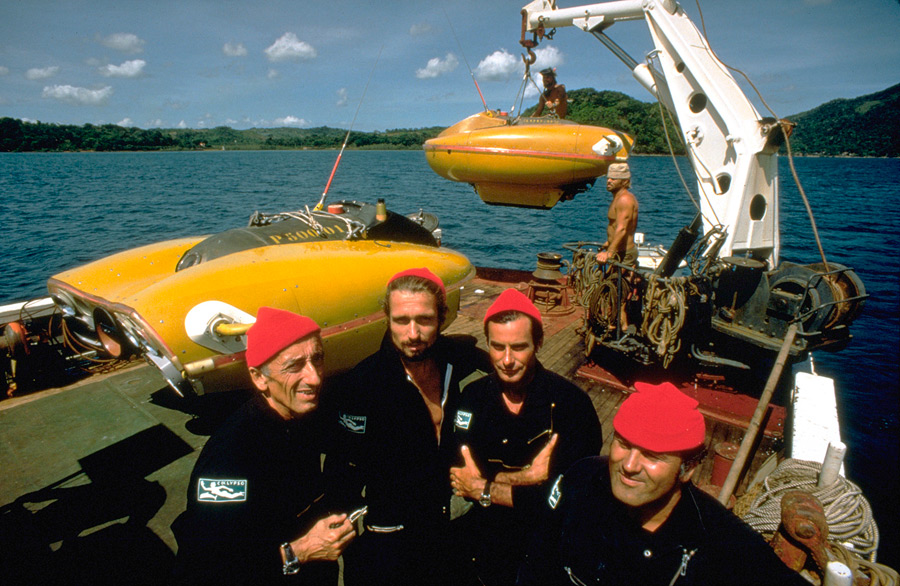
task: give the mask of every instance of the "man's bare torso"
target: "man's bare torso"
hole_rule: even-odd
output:
[[[615,241],[614,237],[617,225],[617,219],[622,207],[631,209],[630,218],[626,226],[626,236],[623,242],[618,245],[616,250],[610,249],[609,253],[622,253],[635,247],[634,239],[638,218],[638,202],[632,193],[626,189],[622,189],[618,193],[614,195],[613,201],[608,210],[608,222],[607,241],[611,243]]]

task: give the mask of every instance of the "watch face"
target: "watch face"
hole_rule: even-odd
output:
[[[479,504],[484,507],[489,507],[492,503],[490,491],[491,487],[491,483],[489,480],[485,485],[479,500]]]

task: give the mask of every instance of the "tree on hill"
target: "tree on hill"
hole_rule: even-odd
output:
[[[851,99],[834,100],[808,111],[788,117],[792,121],[798,125],[790,137],[792,149],[799,153],[832,156],[847,155],[900,157],[900,83],[883,91]]]
[[[634,154],[661,154],[669,152],[660,116],[660,110],[657,103],[645,103],[620,92],[610,91],[598,91],[592,88],[584,88],[568,92],[569,101],[569,113],[567,118],[578,123],[605,127],[624,132],[635,137]],[[667,126],[675,154],[684,154],[683,146],[679,141],[680,134],[667,116]],[[535,108],[531,107],[523,112],[525,116],[532,114]]]

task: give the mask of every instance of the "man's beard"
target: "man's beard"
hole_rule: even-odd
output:
[[[409,362],[422,362],[431,358],[433,354],[433,351],[435,344],[433,343],[426,348],[426,349],[419,353],[413,356],[409,356],[401,351],[401,353],[404,361]]]

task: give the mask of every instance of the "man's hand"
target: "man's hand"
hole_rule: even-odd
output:
[[[450,470],[451,485],[455,495],[475,500],[479,499],[484,489],[486,482],[471,455],[468,446],[463,445],[460,449],[465,464],[461,467],[452,467]]]
[[[596,260],[600,263],[604,263],[608,260],[609,256],[608,250],[609,246],[609,242],[607,241],[600,245],[598,252],[596,256]]]
[[[356,531],[348,518],[347,514],[329,516],[318,521],[307,534],[292,542],[291,546],[301,563],[320,560],[336,561],[349,543],[356,535]]]
[[[558,434],[553,434],[545,445],[534,458],[530,465],[526,468],[522,470],[514,472],[502,472],[498,474],[496,481],[518,486],[540,484],[548,479],[550,475],[550,462],[553,451],[558,441]]]
[[[550,462],[553,451],[558,441],[558,434],[554,433],[546,444],[534,458],[531,465],[528,470],[534,483],[538,484],[547,480],[550,475]]]

